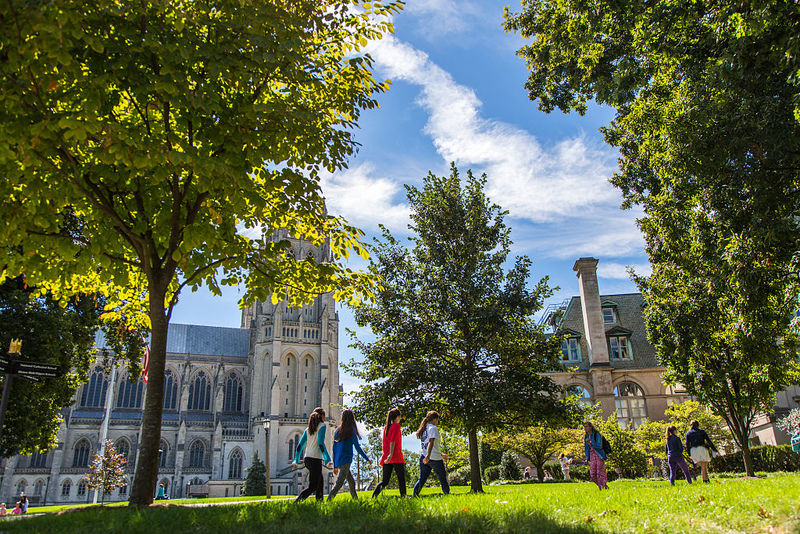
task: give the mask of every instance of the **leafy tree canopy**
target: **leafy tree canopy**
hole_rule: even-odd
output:
[[[111,298],[109,314],[147,311],[142,324],[152,328],[150,374],[144,405],[141,444],[131,496],[132,505],[149,505],[156,482],[167,324],[181,289],[205,285],[218,294],[222,285],[245,285],[242,305],[272,296],[299,305],[326,291],[351,301],[371,292],[375,283],[365,274],[350,270],[343,264],[350,251],[366,256],[359,230],[326,213],[318,181],[319,171],[342,169],[357,146],[351,135],[362,110],[377,107],[375,96],[389,86],[372,78],[372,59],[359,50],[392,29],[388,18],[400,4],[364,3],[352,0],[176,2],[103,0],[99,2],[11,0],[0,4],[0,203],[5,218],[0,233],[4,253],[0,279],[25,273],[29,282],[64,299],[74,292],[103,291]],[[274,238],[279,227],[330,251],[324,262],[295,257],[285,240]]]
[[[389,407],[399,406],[412,422],[434,408],[442,415],[441,426],[467,435],[469,440],[472,491],[482,491],[477,438],[479,429],[495,429],[507,424],[565,418],[572,414],[570,401],[562,398],[561,389],[550,379],[539,374],[556,368],[561,346],[556,340],[548,340],[532,316],[552,293],[545,278],[528,288],[531,259],[519,257],[509,271],[504,271],[511,241],[510,232],[503,219],[506,213],[484,196],[485,177],[477,178],[469,171],[463,183],[454,164],[448,177],[426,176],[422,189],[406,185],[411,211],[412,248],[406,248],[384,228],[383,241],[377,241],[370,270],[381,278],[383,289],[374,302],[355,307],[355,320],[360,327],[370,327],[377,339],[373,342],[355,341],[354,346],[365,355],[363,363],[351,363],[348,369],[366,384],[355,396],[360,415],[374,425],[381,425]]]
[[[683,383],[689,393],[724,417],[744,455],[747,472],[751,474],[748,434],[755,415],[770,408],[775,392],[798,379],[797,334],[788,327],[797,303],[800,178],[800,102],[798,86],[800,20],[794,5],[784,2],[606,2],[560,1],[524,2],[521,13],[506,12],[505,27],[533,40],[519,51],[532,72],[526,86],[541,109],[584,112],[589,99],[616,108],[617,116],[604,131],[607,142],[620,149],[620,171],[611,180],[625,194],[625,207],[640,203],[645,215],[640,221],[654,273],[649,278],[637,278],[648,305],[645,312],[649,336],[668,371],[667,380]]]

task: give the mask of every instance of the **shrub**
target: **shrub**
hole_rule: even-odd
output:
[[[770,444],[758,447],[751,448],[751,452],[754,471],[774,472],[779,471],[800,471],[800,455],[794,453],[789,445],[775,446]],[[744,466],[743,453],[740,451],[711,459],[710,469],[714,472],[744,472]]]
[[[501,468],[499,465],[495,465],[486,468],[484,472],[484,477],[486,482],[489,483],[499,480],[501,476]]]
[[[522,471],[519,464],[517,454],[509,450],[508,450],[503,453],[500,466],[501,477],[505,480],[520,480],[522,477]]]
[[[470,485],[470,476],[471,472],[469,466],[465,466],[460,468],[455,471],[449,473],[448,478],[449,484],[452,486],[466,486]]]

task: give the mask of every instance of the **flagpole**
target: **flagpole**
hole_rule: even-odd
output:
[[[116,377],[116,366],[113,366],[111,376],[110,383],[106,400],[105,414],[101,431],[101,436],[99,454],[102,457],[105,451],[105,441],[107,438],[113,399],[113,394]],[[99,488],[94,489],[93,504],[97,504],[98,498]]]

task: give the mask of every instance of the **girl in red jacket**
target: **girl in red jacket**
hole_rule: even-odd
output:
[[[383,431],[382,447],[383,453],[379,463],[383,467],[382,476],[382,480],[375,489],[372,496],[377,497],[388,484],[393,470],[397,473],[398,484],[401,497],[406,497],[405,467],[405,463],[402,451],[402,434],[400,425],[401,413],[399,409],[394,408],[388,411],[386,425]]]

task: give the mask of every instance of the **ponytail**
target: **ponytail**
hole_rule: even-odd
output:
[[[440,417],[437,411],[429,411],[425,417],[423,418],[419,428],[416,434],[417,438],[421,439],[422,435],[430,421],[441,418]]]
[[[401,411],[397,408],[393,408],[388,411],[387,416],[386,423],[384,431],[384,436],[388,435],[388,430],[390,426],[395,418],[401,415]]]

